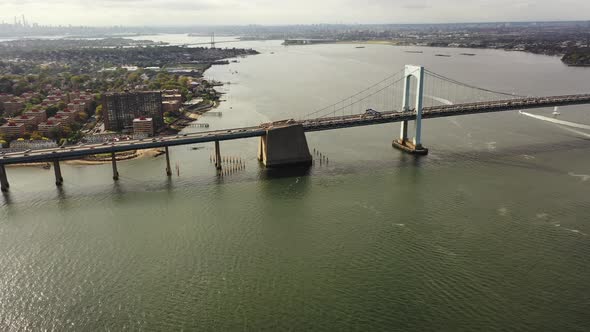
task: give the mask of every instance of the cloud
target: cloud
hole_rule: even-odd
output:
[[[447,0],[443,1],[429,0],[234,0],[0,0],[0,20],[11,22],[14,16],[26,15],[28,20],[45,24],[102,25],[184,25],[211,24],[278,24],[343,23],[418,23],[535,20],[587,20],[586,14],[590,9],[590,1],[584,0],[534,0]]]

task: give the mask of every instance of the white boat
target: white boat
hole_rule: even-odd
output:
[[[562,114],[558,111],[558,107],[555,107],[553,113],[552,113],[555,118],[557,116],[560,115]]]

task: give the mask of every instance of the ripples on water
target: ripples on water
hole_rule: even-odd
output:
[[[8,168],[12,191],[0,200],[0,325],[5,330],[71,329],[76,330],[122,329],[175,330],[477,330],[585,330],[589,327],[587,294],[589,286],[589,181],[588,140],[550,124],[509,113],[425,121],[425,141],[433,154],[419,160],[391,149],[390,142],[399,130],[393,125],[308,135],[309,144],[331,158],[329,164],[315,164],[309,171],[263,171],[255,160],[256,140],[222,143],[222,153],[246,159],[246,170],[220,179],[209,162],[211,147],[197,151],[179,147],[172,149],[173,162],[180,164],[181,176],[165,177],[162,158],[120,162],[121,182],[111,183],[110,166],[84,167],[63,166],[65,188],[54,189],[51,171]],[[235,121],[262,122],[260,117],[273,117],[250,96],[279,83],[265,80],[274,63],[252,57],[232,65],[253,78],[236,77],[240,84],[231,85],[221,120],[209,119],[213,127],[233,126]],[[285,49],[269,46],[288,65],[293,51],[300,62],[313,66],[329,52],[334,69],[351,57],[373,75],[374,64],[340,46]],[[584,109],[574,108],[570,115],[563,110],[564,120],[590,124]],[[397,48],[366,48],[386,64]],[[513,54],[540,67],[548,67],[546,57]],[[221,66],[209,74],[229,79]],[[302,94],[287,82],[281,81],[298,98]],[[497,58],[496,67],[511,59]],[[329,96],[343,95],[347,86]],[[327,93],[322,83],[314,88]]]

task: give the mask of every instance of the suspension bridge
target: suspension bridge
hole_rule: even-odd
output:
[[[110,154],[112,158],[113,179],[118,180],[119,176],[115,154],[119,152],[156,148],[164,148],[166,157],[166,175],[171,176],[169,147],[192,144],[215,143],[215,165],[219,171],[222,166],[220,142],[230,140],[259,137],[258,159],[267,167],[274,167],[312,164],[312,159],[304,133],[400,122],[400,135],[391,143],[395,147],[411,154],[424,155],[429,152],[422,144],[422,120],[443,117],[571,105],[590,104],[590,94],[583,94],[552,96],[525,96],[510,92],[487,89],[464,83],[430,71],[421,66],[408,65],[400,71],[351,96],[298,118],[276,121],[255,126],[158,137],[98,144],[64,146],[57,148],[0,154],[0,184],[3,192],[10,188],[5,166],[11,164],[34,163],[53,163],[57,186],[64,184],[59,161],[75,159],[98,154]],[[414,124],[413,131],[408,127],[411,120]]]

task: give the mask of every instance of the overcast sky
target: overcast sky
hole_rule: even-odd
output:
[[[590,0],[408,0],[151,0],[0,0],[0,20],[12,22],[14,16],[24,14],[29,22],[57,25],[62,24],[103,26],[108,25],[160,25],[257,24],[371,23],[434,23],[459,22],[516,21],[565,20],[590,20]]]

